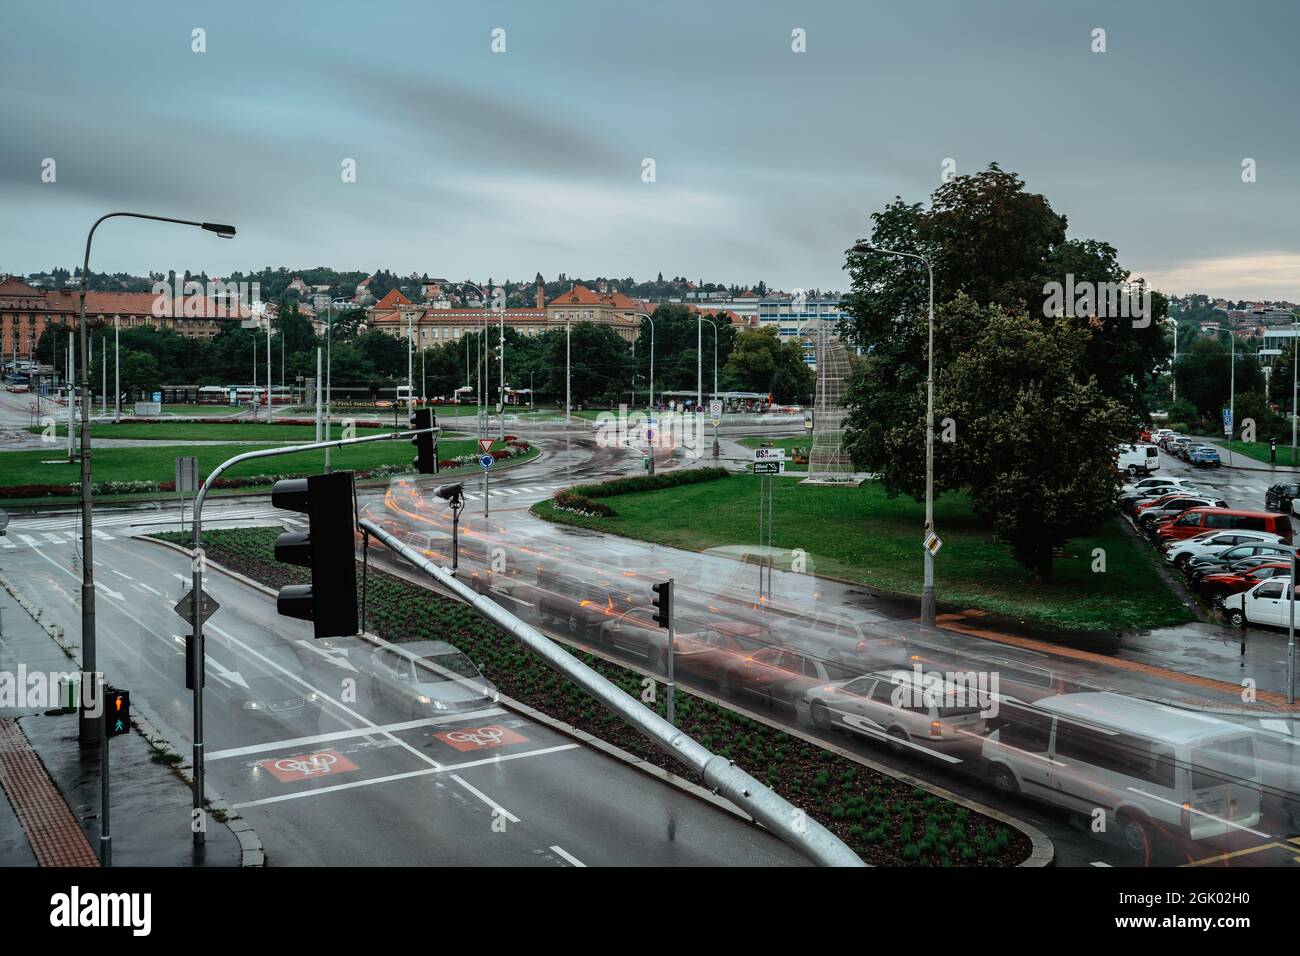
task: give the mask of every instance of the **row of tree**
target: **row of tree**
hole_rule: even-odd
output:
[[[701,365],[704,391],[712,391],[715,365],[719,389],[771,393],[780,402],[795,403],[809,401],[814,382],[798,341],[782,342],[772,328],[736,330],[724,316],[711,316],[702,325],[703,352],[696,349],[702,333],[696,317],[681,305],[664,305],[653,312],[654,384],[656,394],[669,390],[695,390]],[[266,332],[232,325],[209,339],[190,339],[166,329],[136,328],[119,331],[121,387],[149,391],[164,385],[218,385],[264,383],[268,345]],[[571,325],[567,341],[573,403],[647,402],[650,383],[651,322],[644,320],[635,342],[628,342],[607,325],[579,322]],[[379,389],[407,382],[408,346],[404,337],[364,327],[365,311],[354,308],[331,321],[328,348],[332,385]],[[415,388],[431,397],[448,397],[467,384],[477,390],[481,377],[491,398],[499,390],[499,327],[490,324],[485,339],[479,332],[414,353],[410,360]],[[506,387],[534,389],[543,399],[564,401],[567,333],[560,327],[538,336],[524,336],[508,326],[505,330]],[[273,383],[291,385],[316,374],[316,348],[326,346],[290,299],[284,299],[273,322],[269,346]],[[62,366],[68,327],[56,324],[48,326],[37,347],[37,360]],[[113,331],[111,326],[91,328],[93,381],[101,381],[99,364],[107,346],[110,380],[113,376]],[[481,362],[484,343],[490,360]]]

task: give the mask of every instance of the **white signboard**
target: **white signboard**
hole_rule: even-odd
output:
[[[786,459],[785,450],[781,448],[758,448],[753,451],[753,462],[772,461],[783,461]]]
[[[716,419],[720,418],[723,413],[723,402],[719,399],[712,399],[709,404],[709,414],[711,418]]]

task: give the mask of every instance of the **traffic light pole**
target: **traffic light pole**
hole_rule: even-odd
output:
[[[674,617],[671,606],[669,612],[668,635],[668,642],[666,658],[666,718],[668,723],[675,726],[675,682],[674,675],[675,631]],[[670,578],[668,582],[670,595],[672,593],[674,579]]]
[[[101,818],[100,857],[101,867],[111,867],[110,791],[110,750],[108,732],[109,717],[105,694],[106,688],[102,673],[95,675],[102,714],[100,719],[101,781]]]
[[[439,566],[392,534],[365,518],[358,525],[419,571],[436,581],[444,590],[499,627],[547,664],[623,719],[662,750],[698,774],[707,787],[726,798],[790,846],[815,863],[828,866],[864,866],[863,861],[829,830],[726,758],[712,752],[581,661],[532,626],[459,580],[448,568]]]
[[[320,449],[330,449],[365,443],[407,439],[416,434],[432,433],[436,436],[440,431],[439,427],[423,429],[249,451],[233,457],[214,468],[205,479],[195,498],[192,513],[193,543],[191,551],[192,589],[191,596],[192,638],[193,742],[192,832],[194,847],[204,846],[206,829],[204,753],[203,698],[203,680],[205,665],[201,610],[204,557],[201,544],[202,524],[202,508],[209,490],[220,475],[235,464],[254,459],[292,454]]]

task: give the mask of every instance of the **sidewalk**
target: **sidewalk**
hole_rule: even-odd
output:
[[[1231,465],[1227,464],[1229,452],[1221,439],[1209,438],[1200,438],[1199,440],[1218,448],[1224,466],[1246,471],[1256,471],[1290,476],[1300,474],[1300,462],[1294,465],[1290,464],[1290,445],[1283,446],[1279,444],[1278,451],[1278,463],[1274,464],[1258,461],[1239,452],[1231,452]]]
[[[100,835],[100,753],[98,743],[83,748],[78,739],[77,713],[51,709],[47,701],[18,701],[34,705],[0,707],[0,861],[0,866],[98,866]],[[144,737],[137,731],[112,739],[110,789],[113,865],[118,866],[240,866],[243,855],[238,837],[225,825],[211,818],[205,847],[196,854],[191,840],[191,790],[168,764],[160,761]],[[0,588],[0,672],[15,682],[20,664],[27,675],[72,672],[78,667],[6,591]]]

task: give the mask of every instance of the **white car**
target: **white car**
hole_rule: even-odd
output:
[[[1120,496],[1143,493],[1148,489],[1154,489],[1164,487],[1171,491],[1176,490],[1184,490],[1191,491],[1196,487],[1193,479],[1187,478],[1164,476],[1165,477],[1154,476],[1141,479],[1135,482],[1124,485],[1120,490]]]
[[[1273,533],[1237,530],[1221,530],[1204,532],[1179,542],[1165,554],[1166,560],[1173,563],[1181,569],[1192,559],[1221,553],[1234,545],[1253,542],[1281,542],[1280,536]]]
[[[1230,624],[1237,626],[1246,626],[1252,624],[1286,628],[1289,623],[1291,611],[1285,592],[1290,581],[1290,577],[1277,577],[1263,581],[1249,590],[1226,597],[1223,602],[1223,610]],[[1300,608],[1297,608],[1297,623],[1300,627]]]

